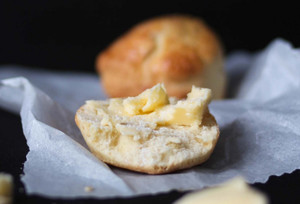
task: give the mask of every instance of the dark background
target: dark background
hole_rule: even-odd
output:
[[[225,55],[235,50],[246,50],[252,52],[260,50],[266,46],[275,38],[280,37],[290,41],[296,47],[300,47],[300,21],[299,7],[287,1],[269,4],[252,1],[237,1],[231,0],[217,1],[213,0],[209,1],[143,1],[133,2],[100,0],[94,1],[49,1],[45,0],[27,1],[0,1],[0,65],[13,64],[57,70],[70,70],[94,72],[94,64],[95,56],[115,39],[138,22],[158,15],[180,13],[202,17],[218,34],[222,41],[225,48]],[[130,199],[100,200],[93,199],[63,200],[48,199],[38,196],[28,196],[24,193],[22,184],[19,179],[28,149],[22,130],[19,116],[12,114],[0,109],[0,171],[11,173],[15,179],[15,203],[151,203],[156,202],[171,203],[184,193],[174,192]],[[272,176],[266,184],[257,183],[253,185],[267,194],[273,203],[299,203],[300,191],[300,171],[298,170],[290,174],[286,174],[279,177]]]
[[[95,56],[115,39],[138,22],[158,15],[178,13],[188,14],[201,17],[219,34],[227,53],[239,49],[254,51],[260,50],[276,37],[282,37],[292,42],[296,47],[300,47],[300,36],[299,7],[286,1],[271,2],[270,4],[262,3],[265,1],[236,1],[232,0],[182,1],[175,0],[171,1],[121,1],[95,0],[77,1],[73,0],[65,1],[41,0],[27,1],[1,0],[0,5],[0,64],[14,64],[55,69],[94,71],[94,62]]]

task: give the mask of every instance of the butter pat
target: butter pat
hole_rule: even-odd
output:
[[[164,125],[173,125],[171,124],[180,125],[200,125],[202,121],[203,116],[211,99],[211,90],[206,88],[198,88],[193,86],[191,91],[188,95],[187,100],[179,100],[176,104],[172,105],[168,105],[157,111],[160,119],[159,124]]]
[[[191,92],[187,95],[187,99],[181,100],[171,100],[172,98],[169,99],[165,88],[163,84],[158,84],[152,88],[146,90],[139,95],[135,97],[131,97],[124,99],[118,98],[110,99],[108,110],[120,115],[127,116],[139,116],[150,122],[160,125],[173,125],[196,126],[200,125],[202,121],[203,116],[212,97],[211,90],[206,88],[200,88],[193,86]]]
[[[125,112],[129,114],[130,115],[135,115],[148,113],[152,112],[161,107],[165,105],[169,104],[169,102],[165,87],[161,84],[157,84],[157,85],[151,88],[146,90],[139,95],[135,97],[130,97],[124,100],[123,103],[124,108]]]
[[[238,177],[218,187],[211,188],[207,189],[201,191],[188,194],[182,198],[178,200],[175,204],[196,204],[200,203],[211,204],[268,204],[266,196],[248,186],[243,179]]]

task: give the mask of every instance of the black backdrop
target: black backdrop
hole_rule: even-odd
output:
[[[224,45],[226,54],[238,49],[254,52],[263,48],[276,37],[281,37],[293,43],[295,47],[300,47],[300,16],[298,7],[286,1],[277,3],[250,2],[229,0],[219,1],[214,0],[208,1],[180,1],[176,0],[170,1],[143,1],[133,2],[100,0],[96,1],[87,0],[83,1],[51,1],[46,0],[26,1],[0,0],[0,65],[9,64],[23,65],[38,68],[44,68],[56,70],[70,70],[94,72],[94,62],[95,56],[121,34],[140,21],[159,15],[178,13],[189,14],[201,17],[218,33]],[[0,109],[0,171],[12,173],[15,179],[15,203],[142,203],[148,203],[159,202],[170,203],[183,194],[175,192],[153,196],[140,197],[128,200],[121,199],[100,201],[92,199],[70,200],[51,200],[37,196],[27,196],[23,191],[19,176],[22,172],[22,163],[26,160],[25,156],[28,150],[22,131],[19,117]],[[268,194],[273,203],[299,203],[300,181],[300,170],[278,177],[272,176],[266,184],[258,184],[252,185]]]
[[[20,64],[29,66],[68,70],[75,70],[94,71],[94,61],[96,54],[102,50],[121,34],[140,21],[159,15],[178,13],[190,14],[201,17],[219,34],[227,53],[239,49],[254,51],[261,49],[276,37],[282,37],[292,42],[295,46],[300,47],[300,33],[299,10],[297,6],[286,2],[263,4],[263,1],[253,2],[228,0],[192,1],[187,0],[159,1],[133,1],[129,2],[123,1],[96,0],[76,1],[56,1],[46,0],[26,1],[2,0],[0,4],[0,64]]]

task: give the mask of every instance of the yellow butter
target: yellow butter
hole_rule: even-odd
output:
[[[125,112],[129,114],[130,115],[135,115],[149,113],[154,111],[158,108],[163,106],[169,104],[168,96],[165,89],[164,85],[160,84],[157,84],[157,85],[151,88],[146,90],[139,95],[135,97],[130,97],[126,99],[124,99],[123,104]]]
[[[201,123],[203,115],[207,109],[208,104],[211,100],[211,90],[206,88],[200,88],[193,86],[191,92],[187,95],[187,99],[173,101],[170,105],[170,100],[167,94],[163,84],[158,84],[152,88],[146,90],[139,95],[135,97],[129,97],[125,99],[118,98],[110,99],[108,110],[120,115],[127,116],[137,116],[144,117],[144,119],[155,123],[159,125],[184,125],[189,126],[202,124]]]
[[[171,124],[180,125],[197,125],[201,124],[204,112],[205,112],[209,103],[211,99],[211,90],[206,88],[198,88],[193,86],[191,91],[188,95],[187,100],[179,100],[176,104],[172,105],[168,105],[158,110],[159,120],[160,118],[159,124],[164,125],[173,125]]]
[[[219,186],[202,190],[202,191],[190,193],[184,196],[174,203],[177,204],[196,204],[200,203],[211,204],[267,204],[268,200],[266,196],[260,192],[257,191],[250,186],[249,187],[245,181],[242,178],[238,177]]]

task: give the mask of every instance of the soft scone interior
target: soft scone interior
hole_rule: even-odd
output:
[[[163,85],[159,84],[145,91],[136,97],[110,99],[105,101],[88,101],[77,111],[75,120],[83,135],[85,140],[91,151],[94,154],[101,160],[112,165],[136,171],[152,174],[158,174],[186,168],[199,164],[207,160],[213,150],[219,135],[219,130],[214,118],[209,112],[207,106],[211,98],[211,90],[205,89],[194,87],[185,100],[178,100],[174,98],[169,98],[166,93]]]

